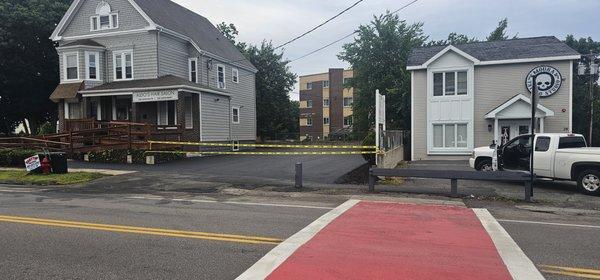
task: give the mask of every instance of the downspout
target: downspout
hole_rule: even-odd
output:
[[[229,141],[232,142],[232,126],[231,128],[232,122],[232,111],[231,100],[231,96],[228,97],[229,105],[228,121],[229,125]]]

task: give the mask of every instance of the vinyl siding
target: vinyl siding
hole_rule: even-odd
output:
[[[188,45],[190,45],[188,41],[184,41],[162,33],[159,36],[158,44],[159,56],[159,66],[160,76],[166,75],[168,74],[177,76],[188,80],[189,76],[188,59],[190,58]]]
[[[119,21],[118,28],[105,30],[91,31],[90,18],[96,15],[96,7],[102,1],[98,0],[86,0],[81,3],[79,8],[73,16],[72,20],[60,36],[66,37],[113,32],[141,29],[149,25],[149,24],[127,0],[105,0],[111,7],[112,12],[117,12]]]
[[[230,114],[225,112],[229,112],[229,99],[222,96],[206,93],[202,93],[202,106],[201,110],[202,120],[202,141],[229,141]]]
[[[546,117],[545,122],[545,132],[552,133],[569,132],[569,120],[572,113],[569,106],[569,90],[572,77],[570,70],[570,61],[562,61],[558,62],[546,62],[482,66],[475,66],[474,74],[475,78],[474,85],[474,143],[475,147],[490,145],[495,133],[488,131],[488,125],[493,124],[493,120],[486,120],[485,115],[518,94],[530,96],[525,86],[525,78],[532,69],[541,65],[549,65],[558,69],[563,76],[564,81],[558,92],[549,97],[541,98],[540,104],[555,112],[555,117]],[[427,74],[426,70],[413,71],[414,90],[412,94],[413,102],[413,117],[414,127],[412,127],[414,160],[424,160],[467,159],[463,156],[427,156]],[[562,113],[564,108],[566,112]]]
[[[114,81],[114,60],[113,53],[116,51],[133,50],[133,75],[134,79],[150,79],[157,78],[157,57],[156,34],[148,32],[142,34],[128,35],[109,37],[96,38],[95,41],[107,47],[106,57],[108,58],[107,71],[108,82]]]

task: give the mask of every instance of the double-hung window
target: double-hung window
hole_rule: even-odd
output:
[[[463,95],[467,95],[468,91],[468,78],[467,71],[452,71],[450,72],[442,72],[434,73],[433,94],[435,96],[448,96]]]
[[[196,58],[190,58],[189,61],[189,81],[195,83],[199,82],[198,81],[198,59]]]
[[[177,118],[175,101],[160,101],[162,102],[157,102],[157,122],[159,126],[175,126],[177,122]]]
[[[329,88],[330,86],[330,81],[323,81],[323,88]]]
[[[78,70],[79,61],[78,54],[76,53],[67,53],[65,54],[64,55],[64,68],[65,80],[69,81],[70,80],[78,80],[79,78],[79,68]]]
[[[468,133],[467,124],[455,123],[450,124],[433,124],[433,148],[468,148]]]
[[[237,124],[241,123],[240,122],[240,108],[238,107],[232,107],[232,123]]]
[[[353,125],[353,116],[346,116],[348,117],[344,117],[344,125],[345,127],[349,127]]]
[[[225,74],[225,67],[222,65],[217,65],[217,83],[218,88],[223,89],[227,88],[226,87]]]
[[[313,121],[312,117],[307,117],[307,126],[311,127],[312,125],[313,127]]]
[[[99,74],[99,52],[90,52],[86,51],[85,53],[86,75],[86,79],[91,80],[98,80],[100,79]]]
[[[118,13],[112,11],[111,6],[107,2],[103,1],[97,5],[96,10],[96,14],[90,18],[90,27],[91,31],[105,30],[110,29],[114,29],[118,28],[119,24],[118,17]]]
[[[312,82],[311,84],[310,82],[306,84],[306,86],[307,90],[312,90]]]
[[[133,51],[119,51],[114,53],[114,74],[115,80],[133,80]]]
[[[347,97],[343,98],[343,106],[346,107],[352,107],[353,103],[353,98],[351,97]]]
[[[330,107],[330,99],[324,99],[323,102],[323,107],[327,108]]]
[[[330,118],[328,117],[324,117],[323,120],[323,124],[326,125],[330,125]]]
[[[235,83],[239,83],[239,70],[236,68],[232,68],[232,82]]]
[[[307,100],[307,108],[313,108],[313,101],[311,100]]]

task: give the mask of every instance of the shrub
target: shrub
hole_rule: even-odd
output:
[[[108,150],[92,152],[88,153],[88,157],[90,162],[106,163],[126,163],[128,154],[132,156],[132,160],[134,164],[146,164],[146,157],[151,155],[155,156],[155,163],[163,163],[178,160],[185,158],[186,154],[176,153],[153,153],[152,151],[140,150],[128,150]]]
[[[51,122],[46,122],[43,124],[38,128],[37,135],[43,135],[52,134],[56,133],[56,125]]]
[[[364,146],[375,146],[376,144],[376,137],[375,132],[369,132],[365,138],[363,139],[362,144]],[[363,154],[364,159],[368,161],[370,165],[375,165],[376,162],[374,154]]]
[[[38,152],[34,150],[18,149],[0,149],[0,166],[7,167],[24,167],[24,160],[30,157],[38,154]]]

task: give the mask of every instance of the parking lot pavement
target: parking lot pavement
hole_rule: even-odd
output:
[[[303,164],[303,175],[306,182],[325,184],[332,184],[340,177],[366,163],[361,155],[323,155],[297,156],[237,155],[235,156],[218,156],[189,158],[184,160],[170,163],[155,165],[100,164],[75,161],[70,162],[69,166],[73,168],[93,168],[123,170],[133,170],[145,172],[161,172],[179,174],[189,174],[201,176],[210,176],[225,182],[236,181],[244,181],[250,183],[263,184],[266,180],[281,181],[287,183],[293,182],[295,173],[295,164],[299,162]]]

